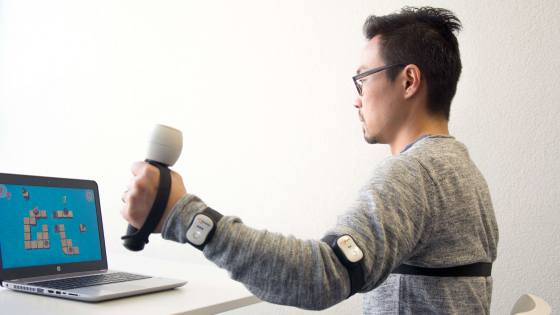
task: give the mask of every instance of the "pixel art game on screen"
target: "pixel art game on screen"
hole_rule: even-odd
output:
[[[97,217],[93,191],[82,189],[10,185],[0,184],[0,247],[2,255],[2,268],[12,268],[95,260],[101,260],[101,251],[98,231]]]

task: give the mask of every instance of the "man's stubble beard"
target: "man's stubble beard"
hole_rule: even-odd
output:
[[[364,124],[364,130],[363,128],[364,137],[365,141],[370,144],[376,144],[380,143],[379,140],[379,135],[373,135],[367,136],[366,134],[366,130],[368,129],[363,116],[360,109],[360,111],[358,113],[360,117]]]
[[[378,138],[380,137],[377,135],[372,135],[368,136],[366,135],[366,131],[364,128],[363,133],[364,131],[364,137],[365,141],[369,144],[378,144],[380,143]]]

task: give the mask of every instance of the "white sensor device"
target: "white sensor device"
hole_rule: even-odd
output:
[[[349,235],[343,235],[337,239],[336,244],[338,248],[342,253],[345,257],[347,261],[347,264],[354,264],[360,261],[363,257],[363,253],[353,240]]]
[[[148,160],[159,162],[168,166],[173,166],[176,162],[181,154],[183,143],[183,136],[181,131],[171,127],[159,124],[155,124],[150,130],[146,139],[145,148],[145,158]]]
[[[203,245],[206,241],[210,232],[213,230],[215,225],[212,219],[204,214],[200,213],[195,216],[192,223],[190,227],[186,233],[186,237],[189,242],[195,245],[199,246]]]

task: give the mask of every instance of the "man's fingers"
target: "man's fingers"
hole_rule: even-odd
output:
[[[131,220],[130,219],[127,212],[128,208],[128,206],[126,205],[122,205],[124,206],[121,206],[119,210],[122,217],[127,221]]]
[[[131,166],[131,171],[134,176],[136,176],[145,172],[145,169],[152,165],[149,164],[149,163],[142,161],[135,161]]]
[[[159,181],[159,169],[156,167],[146,162],[139,161],[135,162],[131,165],[131,172],[133,173],[134,177],[129,178],[126,184],[128,199],[139,197],[138,194],[145,194],[146,192],[153,193],[157,192]],[[127,200],[127,196],[125,196],[124,200]]]
[[[144,223],[157,194],[159,184],[160,174],[159,168],[144,162],[138,161],[131,164],[131,170],[133,177],[129,178],[125,186],[127,190],[123,192],[122,197],[124,204],[120,209],[121,216],[133,226],[137,228]],[[175,172],[171,172],[172,182],[173,183],[168,203],[161,220],[154,232],[160,232],[162,224],[171,209],[180,197],[186,193],[181,176]]]
[[[150,180],[160,179],[159,178],[159,169],[156,167],[146,162],[140,161],[136,161],[138,162],[134,162],[131,166],[131,170],[132,174],[136,177],[146,177]]]
[[[133,226],[138,229],[141,227],[141,223],[139,227],[138,225],[138,221],[135,221],[130,218],[128,211],[129,207],[126,205],[122,205],[124,206],[121,206],[120,210],[119,210],[122,217]]]
[[[127,181],[125,185],[126,189],[126,190],[130,191],[133,190],[135,183],[137,179],[137,177],[130,177]]]

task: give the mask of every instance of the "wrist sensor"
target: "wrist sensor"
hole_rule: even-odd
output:
[[[203,250],[205,245],[210,241],[216,229],[217,224],[223,216],[219,213],[211,208],[207,208],[201,212],[195,215],[188,228],[186,234],[186,238],[187,242],[199,250]]]

